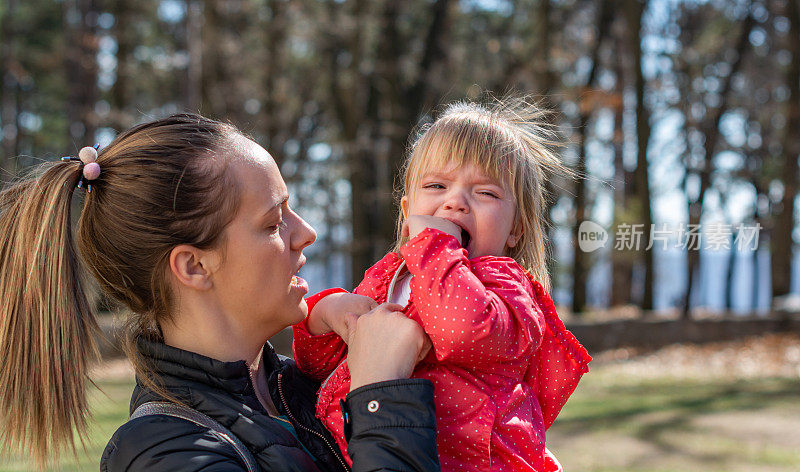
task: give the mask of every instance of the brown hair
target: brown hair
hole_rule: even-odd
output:
[[[130,308],[125,335],[126,352],[133,362],[140,380],[159,391],[157,380],[138,357],[134,342],[139,335],[160,338],[159,324],[170,316],[171,298],[167,277],[169,251],[178,244],[190,244],[200,248],[215,247],[225,227],[235,215],[239,191],[227,169],[230,140],[239,132],[232,126],[191,114],[181,114],[137,126],[123,133],[98,154],[101,176],[92,183],[92,191],[85,194],[77,232],[77,251],[72,237],[70,208],[72,196],[81,173],[81,165],[76,162],[45,162],[31,175],[0,193],[0,320],[0,449],[29,447],[38,466],[46,465],[48,454],[67,448],[75,452],[75,430],[82,444],[88,409],[85,391],[88,366],[96,351],[93,339],[98,325],[86,295],[82,264],[87,266],[102,290]]]
[[[485,105],[471,102],[459,102],[447,105],[434,122],[420,126],[409,150],[409,155],[402,171],[400,196],[410,195],[419,178],[428,170],[453,165],[474,164],[492,178],[504,183],[512,190],[516,203],[516,216],[522,225],[522,236],[508,254],[527,270],[549,291],[550,282],[545,245],[546,232],[544,216],[547,209],[547,197],[544,187],[544,179],[554,172],[571,175],[570,171],[562,164],[555,148],[561,145],[556,132],[546,119],[550,113],[524,98],[496,99]],[[402,235],[404,216],[400,211],[397,228],[397,250],[407,241]]]

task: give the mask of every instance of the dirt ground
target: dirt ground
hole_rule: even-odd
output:
[[[593,368],[613,369],[621,374],[639,377],[658,377],[695,378],[699,379],[711,377],[726,379],[738,378],[745,379],[776,377],[791,377],[800,378],[800,334],[771,334],[734,341],[712,343],[701,345],[673,345],[649,353],[634,349],[619,349],[602,352],[594,355]]]
[[[596,354],[589,373],[548,433],[548,444],[568,471],[620,471],[787,472],[800,470],[800,336],[793,334],[772,334],[735,341],[700,345],[674,345],[649,353],[620,349]],[[593,408],[602,409],[600,405],[614,404],[615,394],[622,398],[611,413],[593,413]]]

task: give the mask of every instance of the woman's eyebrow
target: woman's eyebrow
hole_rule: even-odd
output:
[[[285,194],[281,199],[281,200],[274,205],[267,209],[263,214],[264,218],[270,215],[274,212],[278,210],[287,202],[289,198],[288,194]]]

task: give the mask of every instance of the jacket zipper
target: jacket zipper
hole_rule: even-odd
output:
[[[334,455],[337,459],[342,467],[344,471],[350,471],[350,469],[338,451],[330,443],[327,438],[318,432],[300,423],[293,415],[284,396],[282,385],[282,373],[278,373],[278,389],[281,401],[288,417],[291,419],[293,424],[314,435],[322,439],[328,448]]]
[[[267,416],[272,419],[289,425],[293,424],[288,420],[278,415],[274,415],[269,411],[268,411],[266,406],[264,405],[256,387],[256,380],[252,371],[250,371],[249,376],[257,399],[264,409]],[[273,403],[273,408],[275,408],[277,414],[277,408],[272,401],[270,397],[270,403]],[[269,394],[267,391],[267,395]]]

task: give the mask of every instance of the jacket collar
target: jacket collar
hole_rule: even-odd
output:
[[[225,362],[196,353],[167,345],[160,341],[154,340],[142,336],[137,339],[137,347],[139,352],[151,366],[155,374],[159,376],[165,388],[184,386],[186,380],[197,382],[238,395],[249,395],[253,393],[253,388],[250,380],[248,364],[243,360],[230,362]],[[263,361],[268,379],[275,370],[281,369],[280,359],[268,342],[264,344],[263,355]]]

